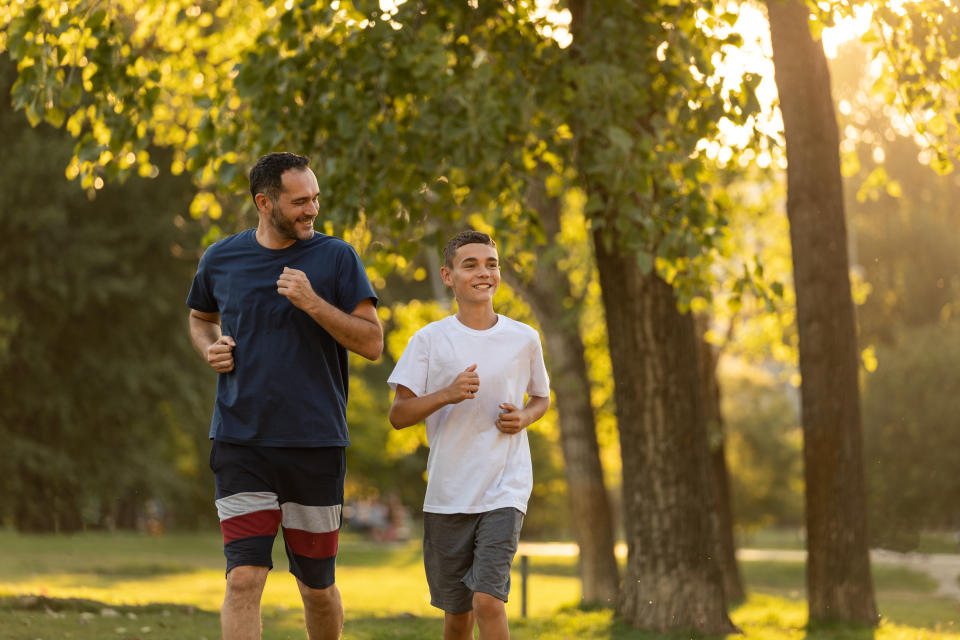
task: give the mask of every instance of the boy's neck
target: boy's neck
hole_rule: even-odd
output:
[[[458,305],[458,309],[456,316],[459,322],[469,328],[475,330],[486,330],[491,328],[498,322],[498,316],[491,305],[480,305],[476,306],[462,305]]]

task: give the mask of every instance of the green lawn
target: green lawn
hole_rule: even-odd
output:
[[[218,533],[170,534],[157,538],[131,534],[87,534],[72,536],[24,536],[0,530],[0,640],[70,639],[164,640],[219,639],[217,610],[223,594],[223,563]],[[732,617],[749,638],[825,640],[960,640],[960,604],[931,596],[934,584],[926,577],[900,569],[879,566],[873,568],[883,623],[876,632],[822,628],[808,633],[803,595],[803,565],[794,563],[749,562],[741,565],[751,594],[747,602],[732,610]],[[344,535],[338,565],[338,579],[347,612],[344,640],[410,640],[440,637],[441,615],[429,605],[418,541],[386,548]],[[620,624],[608,610],[584,611],[573,606],[579,595],[573,559],[531,558],[528,585],[528,618],[521,618],[519,572],[515,570],[511,603],[507,603],[513,637],[518,640],[614,640],[666,638],[661,635],[639,633]],[[269,578],[264,599],[264,639],[304,638],[299,598],[281,549],[274,550],[277,566]]]

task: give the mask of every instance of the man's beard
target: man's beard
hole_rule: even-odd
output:
[[[309,240],[313,235],[313,228],[306,232],[300,231],[296,228],[297,220],[292,221],[284,215],[284,212],[278,203],[274,203],[271,213],[271,223],[275,230],[283,237],[293,240]]]

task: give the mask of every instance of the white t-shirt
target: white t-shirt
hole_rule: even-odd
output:
[[[480,386],[475,397],[442,407],[425,419],[428,443],[430,448],[427,466],[428,480],[423,511],[434,513],[480,513],[511,506],[525,513],[533,482],[527,431],[505,435],[495,426],[501,403],[508,402],[519,408],[524,406],[524,395],[549,397],[549,380],[544,363],[539,335],[532,327],[498,314],[498,321],[492,328],[480,331],[465,326],[454,315],[426,325],[412,337],[388,379],[391,389],[403,385],[419,397],[449,386],[459,373],[476,363]]]

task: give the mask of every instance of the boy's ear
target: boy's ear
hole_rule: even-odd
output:
[[[441,278],[444,284],[448,286],[452,286],[452,281],[450,273],[450,269],[445,265],[441,267],[440,274]]]

